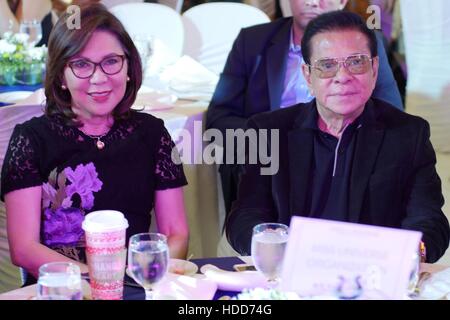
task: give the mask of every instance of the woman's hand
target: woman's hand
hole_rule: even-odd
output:
[[[186,259],[188,244],[189,232],[184,205],[183,189],[180,187],[175,189],[157,190],[155,193],[155,213],[158,231],[159,232],[166,235],[168,238],[169,249],[171,258]]]

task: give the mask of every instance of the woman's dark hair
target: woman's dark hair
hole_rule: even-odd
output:
[[[71,96],[69,90],[62,90],[64,69],[71,58],[81,52],[94,32],[99,30],[109,32],[115,36],[121,44],[125,53],[128,63],[128,75],[129,79],[124,96],[113,111],[113,115],[116,120],[127,117],[130,109],[136,98],[137,92],[141,85],[142,81],[142,68],[139,54],[131,38],[120,21],[101,4],[93,4],[86,6],[81,6],[80,15],[81,28],[71,28],[73,25],[73,13],[66,12],[59,18],[50,35],[48,49],[48,55],[45,82],[45,94],[47,99],[46,103],[45,112],[48,116],[61,116],[67,124],[79,126],[81,124],[77,122],[75,113],[71,110]]]
[[[311,40],[314,36],[320,33],[327,32],[349,30],[358,31],[365,35],[368,41],[371,56],[374,57],[378,55],[377,48],[377,39],[374,31],[368,28],[366,24],[360,16],[354,13],[345,11],[334,11],[326,13],[320,15],[309,22],[305,30],[301,43],[301,47],[303,58],[306,64],[311,64],[310,58],[312,53]]]

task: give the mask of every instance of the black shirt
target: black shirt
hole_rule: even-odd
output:
[[[314,131],[313,149],[313,160],[311,173],[311,187],[307,198],[309,202],[307,207],[309,207],[310,217],[328,219],[340,221],[348,221],[350,180],[354,153],[358,130],[362,125],[362,120],[364,112],[353,122],[346,127],[340,139],[320,130],[317,125],[318,121],[318,113],[317,110],[305,120],[304,126]]]

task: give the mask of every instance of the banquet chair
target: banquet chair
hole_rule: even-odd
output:
[[[40,116],[43,112],[43,106],[39,105],[26,105],[16,106],[15,105],[2,107],[0,109],[0,169],[3,163],[8,144],[15,125],[26,121],[35,116]],[[0,200],[0,292],[7,291],[17,288],[22,285],[19,269],[13,265],[10,260],[9,249],[7,238],[6,225],[6,215],[4,203]]]
[[[168,47],[175,56],[180,57],[182,52],[184,38],[183,27],[180,15],[173,9],[165,5],[154,3],[131,3],[129,4],[123,4],[112,7],[110,10],[122,23],[131,37],[138,35],[151,36],[158,39]]]
[[[176,12],[181,13],[182,8],[183,6],[184,0],[158,0],[157,2],[160,4],[162,4],[170,7],[176,11]]]
[[[221,73],[225,64],[228,54],[232,47],[233,43],[241,29],[253,25],[269,22],[269,18],[264,12],[257,8],[252,6],[240,3],[222,2],[211,2],[195,6],[183,13],[182,17],[185,33],[185,40],[183,53],[192,57],[215,74]]]
[[[108,8],[122,4],[129,3],[135,3],[139,2],[141,3],[145,0],[101,0],[101,3],[105,5]]]

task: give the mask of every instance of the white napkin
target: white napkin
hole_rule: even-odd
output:
[[[176,275],[171,273],[167,273],[161,282],[157,283],[155,288],[157,293],[156,299],[161,300],[212,300],[217,289],[217,285],[211,280],[204,278],[193,277],[180,275]]]
[[[177,62],[170,66],[169,66],[161,73],[160,78],[163,82],[169,83],[169,88],[180,98],[185,98],[201,100],[210,100],[217,84],[218,80],[218,76],[187,55],[180,57]]]
[[[450,267],[442,271],[435,273],[428,279],[424,281],[420,289],[420,298],[436,300],[437,299],[445,299],[450,300]]]
[[[258,287],[267,287],[267,280],[259,272],[255,271],[249,271],[237,272],[227,271],[210,264],[202,266],[201,271],[207,278],[215,282],[220,290],[229,291],[241,291],[244,289],[250,289]]]
[[[152,43],[152,53],[150,57],[146,63],[146,75],[152,76],[161,73],[163,69],[170,65],[174,64],[179,58],[164,42],[157,38],[153,36]]]
[[[143,84],[144,84],[154,89],[161,90],[168,90],[169,84],[167,80],[162,80],[160,76],[162,72],[166,67],[175,63],[180,57],[171,50],[164,42],[159,39],[155,37],[151,37],[151,46],[151,54],[146,61],[142,61],[145,65],[145,71],[143,80]]]

